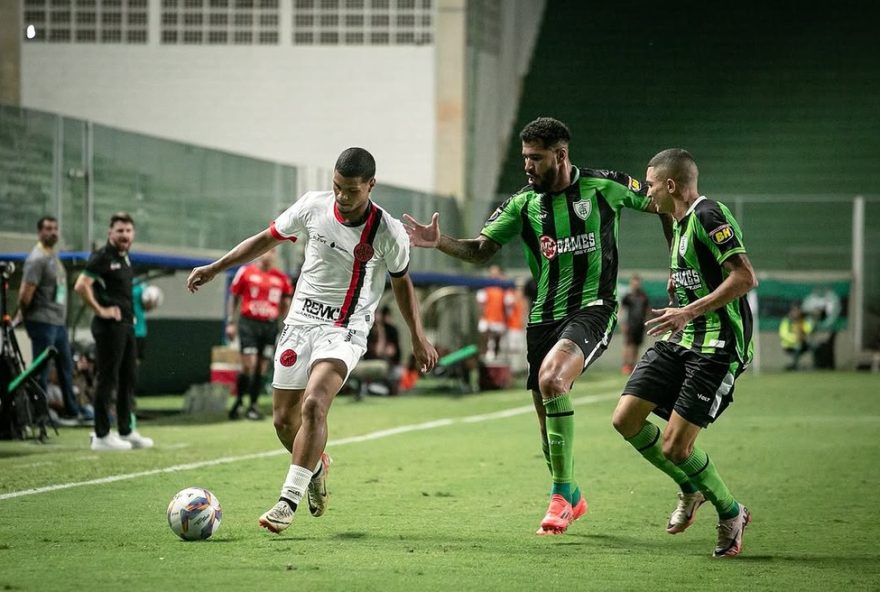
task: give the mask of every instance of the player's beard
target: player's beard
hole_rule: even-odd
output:
[[[557,169],[551,168],[541,175],[535,175],[532,181],[532,188],[539,193],[545,193],[552,187],[555,185],[557,178]]]

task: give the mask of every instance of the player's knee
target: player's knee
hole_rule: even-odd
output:
[[[318,397],[309,396],[304,399],[302,408],[303,420],[313,423],[322,423],[326,421],[327,408]]]
[[[679,464],[685,461],[690,456],[691,450],[691,446],[685,442],[682,442],[675,439],[664,439],[662,446],[662,451],[665,458],[675,464]]]
[[[620,409],[616,409],[612,417],[612,424],[616,431],[625,438],[629,438],[635,435],[639,431],[640,427],[634,419],[628,416],[626,412]]]
[[[568,392],[570,385],[567,380],[555,372],[542,372],[539,376],[539,386],[541,393],[545,399],[554,397]]]

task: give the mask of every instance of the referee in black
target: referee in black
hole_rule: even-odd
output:
[[[94,312],[91,328],[96,347],[97,381],[94,405],[95,409],[95,435],[91,442],[91,450],[129,450],[133,448],[148,448],[153,446],[152,439],[144,437],[132,428],[131,416],[133,409],[137,351],[134,330],[132,286],[133,273],[128,254],[135,237],[134,221],[128,213],[118,212],[111,216],[107,243],[92,254],[83,272],[77,279],[75,290]],[[118,434],[110,431],[109,405],[115,389]]]

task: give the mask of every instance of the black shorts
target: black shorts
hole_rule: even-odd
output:
[[[526,329],[528,370],[527,389],[539,391],[538,377],[541,365],[544,359],[553,347],[562,339],[571,340],[581,348],[585,357],[584,370],[602,355],[607,348],[614,326],[610,322],[615,310],[606,304],[588,307],[574,313],[560,321],[531,326]]]
[[[274,348],[277,336],[277,323],[274,321],[265,321],[252,319],[245,317],[240,317],[238,323],[238,336],[240,344],[240,350],[242,354],[259,355],[264,358],[268,359],[272,359],[274,355]]]
[[[704,428],[717,419],[733,400],[734,382],[738,373],[739,363],[730,361],[727,355],[709,356],[701,355],[681,346],[663,341],[658,341],[646,351],[634,369],[624,389],[623,393],[657,404],[653,412],[667,421],[673,410],[688,421]]]

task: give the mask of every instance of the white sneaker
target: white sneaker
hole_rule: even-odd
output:
[[[695,522],[697,510],[706,500],[704,496],[700,491],[690,494],[678,493],[678,503],[671,515],[666,528],[666,531],[671,534],[675,534],[683,532]]]
[[[295,514],[290,504],[283,500],[279,500],[273,507],[262,515],[259,519],[259,525],[277,534],[289,527],[295,516]]]
[[[128,450],[132,449],[132,443],[127,441],[122,440],[119,436],[112,432],[103,437],[98,437],[91,433],[91,438],[90,449],[96,451],[105,451]]]
[[[716,558],[737,556],[741,551],[744,532],[745,528],[749,525],[752,519],[750,512],[745,506],[740,505],[740,511],[738,515],[730,519],[724,520],[720,520],[717,527],[718,531],[718,539],[714,554]]]
[[[133,431],[126,435],[120,435],[119,437],[122,441],[130,443],[132,448],[138,449],[141,448],[150,448],[154,446],[154,442],[151,438],[142,436],[137,431]]]
[[[322,452],[321,457],[321,463],[322,467],[320,472],[317,476],[313,476],[308,486],[307,493],[309,508],[312,515],[316,517],[322,516],[326,511],[329,501],[329,495],[326,485],[326,481],[332,459],[326,452]]]

